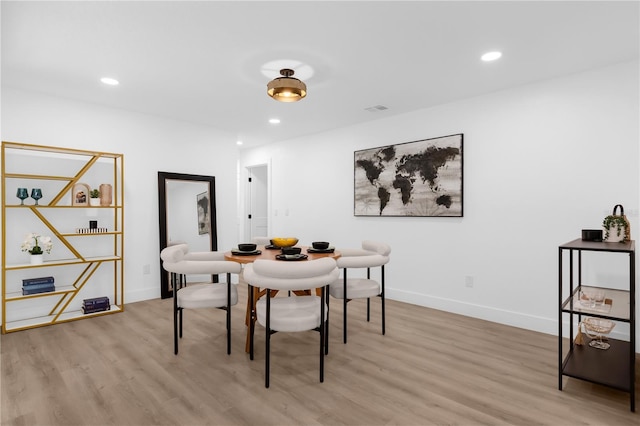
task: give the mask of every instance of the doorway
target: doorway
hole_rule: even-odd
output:
[[[246,241],[250,241],[255,237],[265,237],[269,236],[268,210],[268,165],[264,164],[262,165],[252,166],[247,168],[248,176],[246,187],[245,231]]]

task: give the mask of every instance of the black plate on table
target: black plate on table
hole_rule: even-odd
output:
[[[309,257],[308,256],[304,254],[290,255],[284,255],[280,254],[275,256],[277,260],[292,261],[296,261],[305,260]]]
[[[270,250],[280,250],[281,248],[274,245],[267,245],[266,244],[265,249]]]
[[[308,253],[332,253],[335,251],[335,247],[330,247],[326,249],[316,249],[312,247],[309,247],[307,250]]]
[[[247,251],[234,250],[236,249],[230,251],[233,255],[248,256],[258,255],[262,253],[261,250]]]

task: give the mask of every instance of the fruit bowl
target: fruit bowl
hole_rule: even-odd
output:
[[[298,243],[298,239],[297,238],[289,237],[284,238],[282,237],[277,237],[279,238],[275,238],[271,239],[271,243],[275,246],[281,248],[287,247],[291,247]]]

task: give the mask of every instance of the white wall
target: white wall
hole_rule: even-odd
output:
[[[93,149],[124,154],[125,182],[125,303],[160,297],[160,263],[159,256],[157,172],[162,171],[216,176],[218,246],[222,248],[237,244],[237,170],[238,152],[234,136],[211,128],[122,110],[114,109],[21,91],[2,88],[2,140],[72,148]],[[150,274],[143,274],[144,265],[149,265]],[[20,241],[15,244],[18,251]]]
[[[393,247],[392,260],[387,269],[387,297],[550,333],[557,331],[557,245],[579,237],[581,228],[596,228],[615,203],[623,204],[632,224],[632,238],[637,239],[639,198],[639,65],[634,62],[535,84],[311,136],[243,152],[239,170],[251,165],[269,164],[271,181],[270,206],[271,235],[295,235],[304,243],[324,239],[339,247],[355,246],[368,237],[387,241]],[[244,237],[237,231],[244,189],[237,186],[238,156],[234,136],[210,128],[21,91],[2,89],[2,140],[124,153],[126,182],[125,302],[159,297],[157,171],[216,175],[219,248],[231,247]],[[353,216],[353,154],[355,150],[464,132],[464,218],[366,218]],[[603,261],[587,266],[587,278],[623,287],[626,277],[615,269],[619,262],[612,259],[614,268],[602,271]],[[465,276],[474,278],[474,288],[465,288]],[[150,275],[143,274],[143,265],[150,265]]]
[[[503,91],[355,126],[241,152],[241,171],[254,164],[271,164],[271,236],[295,236],[307,243],[316,240],[330,241],[338,247],[356,247],[362,239],[379,239],[392,245],[392,257],[387,269],[387,294],[390,298],[557,335],[558,245],[580,237],[582,228],[597,228],[616,203],[622,203],[631,222],[633,240],[637,237],[639,197],[639,62],[633,62]],[[464,133],[464,218],[353,217],[353,151],[363,149],[459,133]],[[587,280],[606,276],[608,284],[626,286],[628,279],[623,272],[599,262],[587,267]],[[474,288],[465,287],[466,276],[473,277]],[[388,321],[388,330],[393,331],[393,320]]]

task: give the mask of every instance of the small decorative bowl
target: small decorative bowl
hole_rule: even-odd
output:
[[[250,251],[254,251],[257,249],[257,245],[253,243],[241,243],[243,244],[238,244],[238,249],[241,251],[245,251],[249,252]]]
[[[291,237],[286,237],[288,238],[275,238],[271,239],[271,243],[275,246],[280,248],[287,247],[291,247],[297,244],[299,239]]]
[[[325,250],[329,248],[329,242],[319,241],[317,242],[312,242],[312,247],[317,250]]]
[[[592,337],[591,333],[598,335],[605,335],[610,333],[615,326],[615,322],[605,319],[601,319],[593,317],[587,317],[583,322],[588,336]]]
[[[281,250],[283,255],[296,255],[301,254],[301,248],[299,247],[283,247]]]

